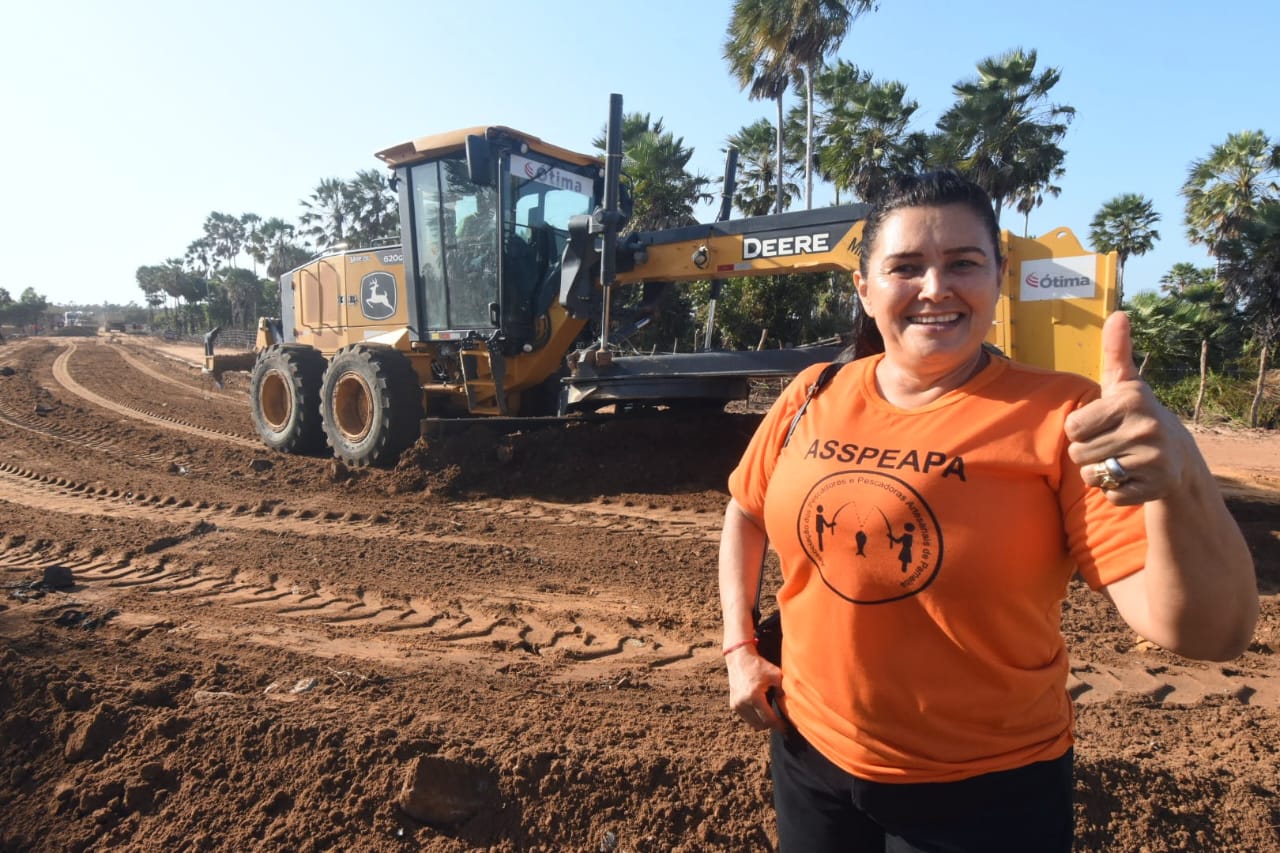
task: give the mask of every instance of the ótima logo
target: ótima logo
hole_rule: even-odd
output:
[[[1040,275],[1033,273],[1026,276],[1025,281],[1028,286],[1035,288],[1069,289],[1092,288],[1094,280],[1088,276]]]
[[[1098,288],[1098,256],[1094,255],[1058,257],[1023,262],[1020,271],[1020,298],[1029,301],[1045,300],[1094,298]]]

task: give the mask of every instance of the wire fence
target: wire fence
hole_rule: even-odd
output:
[[[256,330],[228,329],[221,329],[215,339],[215,352],[232,352],[253,350],[256,342]],[[198,332],[186,334],[181,334],[169,329],[151,331],[151,336],[161,338],[168,343],[178,343],[204,346],[206,332]]]

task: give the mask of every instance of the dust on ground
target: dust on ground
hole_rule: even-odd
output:
[[[772,849],[774,837],[764,739],[731,718],[720,657],[715,562],[725,477],[755,423],[747,414],[654,423],[637,420],[510,433],[481,428],[427,436],[391,470],[350,470],[330,459],[276,455],[254,446],[243,376],[216,388],[185,352],[157,352],[136,339],[18,340],[0,346],[0,682],[0,851],[168,850],[739,851]],[[1280,434],[1200,429],[1196,434],[1253,549],[1264,608],[1247,654],[1225,665],[1184,661],[1133,637],[1101,598],[1076,583],[1064,607],[1078,720],[1076,803],[1079,850],[1280,850],[1280,691]]]

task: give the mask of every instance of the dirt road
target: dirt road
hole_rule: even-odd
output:
[[[747,851],[771,849],[773,830],[763,737],[735,723],[728,712],[719,643],[715,564],[724,479],[755,423],[749,414],[669,424],[661,433],[632,422],[503,436],[485,429],[417,445],[394,471],[348,470],[330,460],[269,454],[252,436],[242,376],[220,390],[182,361],[136,341],[29,339],[0,345],[0,431],[0,850]],[[1249,652],[1229,665],[1188,662],[1138,641],[1095,594],[1075,584],[1064,607],[1078,717],[1077,812],[1080,850],[1280,850],[1280,435],[1202,432],[1201,439],[1255,553],[1264,613]]]

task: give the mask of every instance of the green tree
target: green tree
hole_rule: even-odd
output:
[[[1186,327],[1180,324],[1176,311],[1178,303],[1176,299],[1150,291],[1136,293],[1130,302],[1125,305],[1125,310],[1129,317],[1134,351],[1142,354],[1142,360],[1139,366],[1139,375],[1144,375],[1152,365],[1167,366],[1175,362],[1186,361],[1192,354],[1183,344],[1189,331]]]
[[[240,222],[244,232],[244,249],[251,258],[254,265],[253,269],[255,276],[257,273],[257,265],[265,262],[265,245],[263,241],[261,232],[262,218],[256,214],[249,212],[241,215]]]
[[[1210,348],[1212,342],[1230,331],[1233,317],[1231,306],[1227,301],[1220,282],[1213,281],[1208,283],[1192,285],[1182,291],[1175,313],[1176,322],[1183,325],[1193,333],[1200,343],[1199,369],[1200,381],[1193,412],[1193,422],[1199,424],[1207,385]]]
[[[321,250],[344,243],[350,230],[349,213],[351,205],[348,184],[336,178],[327,178],[321,180],[309,198],[299,201],[304,210],[300,217],[301,235],[310,239]]]
[[[747,89],[751,100],[773,100],[776,106],[775,155],[777,164],[784,163],[784,127],[783,98],[791,83],[791,75],[784,58],[771,41],[775,36],[776,25],[790,5],[789,0],[735,0],[722,53],[741,89]],[[776,187],[774,212],[781,213],[785,196],[783,170],[780,164],[775,175]]]
[[[716,324],[721,341],[728,348],[755,348],[765,334],[765,347],[810,343],[849,329],[852,287],[848,280],[826,274],[793,274],[789,275],[742,277],[725,280],[717,307]],[[695,292],[702,296],[703,289],[695,287]]]
[[[236,257],[240,254],[245,242],[245,228],[238,217],[219,212],[212,212],[206,219],[203,227],[205,240],[209,246],[209,250],[214,262],[214,269],[233,266]]]
[[[1061,174],[1065,153],[1059,146],[1075,113],[1074,107],[1048,103],[1049,94],[1060,79],[1060,70],[1052,67],[1036,75],[1037,52],[1019,49],[980,61],[976,78],[955,83],[956,103],[944,113],[937,123],[939,133],[932,139],[933,157],[939,165],[954,165],[983,187],[993,199],[997,216],[1008,202],[1026,197],[1030,188],[1047,186]]]
[[[818,115],[819,130],[817,159],[822,170],[838,189],[850,189],[861,201],[868,202],[882,194],[895,174],[917,170],[923,163],[926,155],[924,134],[911,132],[908,124],[919,106],[916,101],[907,99],[905,85],[897,81],[875,82],[871,75],[844,61],[838,61],[836,65],[825,69],[813,80],[821,108]]]
[[[151,314],[148,322],[154,322],[154,308],[164,307],[167,323],[171,313],[179,318],[178,326],[190,321],[193,314],[192,306],[203,301],[207,301],[211,295],[209,282],[204,276],[187,269],[182,258],[169,258],[161,265],[147,265],[138,267],[135,273],[135,279],[143,293]],[[171,305],[165,298],[172,300]]]
[[[1160,280],[1162,293],[1172,295],[1179,294],[1190,286],[1212,282],[1216,278],[1213,268],[1200,268],[1191,263],[1181,262],[1174,265]]]
[[[710,200],[713,196],[706,190],[711,180],[688,170],[688,164],[694,153],[694,149],[685,147],[683,139],[666,130],[662,119],[652,120],[650,114],[633,113],[624,116],[622,133],[623,153],[623,172],[630,181],[633,207],[627,230],[657,230],[696,223],[695,209],[697,204]],[[595,147],[603,152],[606,142],[603,134],[594,140]]]
[[[806,106],[805,149],[806,208],[812,208],[815,122],[814,113],[815,88],[814,78],[827,57],[838,49],[854,20],[860,15],[874,8],[873,0],[793,0],[766,4],[774,10],[772,49],[778,53],[794,79],[801,79]],[[785,8],[790,5],[789,16]]]
[[[345,238],[352,248],[371,246],[383,241],[399,239],[398,200],[390,189],[385,176],[380,171],[371,169],[357,172],[356,177],[346,184],[346,196],[348,229]]]
[[[1223,268],[1229,294],[1239,300],[1244,318],[1249,327],[1258,350],[1258,376],[1249,416],[1250,427],[1256,427],[1264,394],[1269,355],[1280,336],[1280,201],[1267,201],[1259,207],[1256,217],[1240,223],[1237,237],[1220,244],[1225,262]]]
[[[1014,195],[1016,211],[1024,216],[1024,237],[1029,237],[1029,222],[1030,214],[1043,203],[1045,196],[1058,197],[1062,191],[1061,187],[1052,182],[1065,176],[1065,169],[1061,164],[1061,160],[1056,157],[1054,148],[1039,149],[1034,155],[1047,158],[1050,162],[1046,163],[1043,169],[1033,163],[1026,164],[1027,171],[1037,176],[1017,191]]]
[[[258,306],[262,290],[260,280],[251,270],[235,267],[221,270],[216,282],[228,304],[230,324],[236,328],[248,328],[256,319]]]
[[[42,317],[48,309],[49,305],[47,298],[36,292],[33,287],[28,287],[23,290],[16,304],[16,311],[21,323],[39,325]]]
[[[776,129],[767,119],[762,119],[742,128],[726,140],[728,145],[737,148],[739,152],[737,185],[733,205],[746,216],[761,216],[788,204],[800,188],[784,174],[779,174],[779,162],[775,145]],[[781,188],[781,206],[777,195]]]
[[[138,267],[135,273],[135,278],[144,295],[145,302],[151,309],[148,322],[154,322],[154,309],[164,304],[164,280],[168,270],[164,267],[148,265]]]
[[[1103,253],[1116,252],[1118,256],[1117,303],[1123,304],[1125,264],[1130,256],[1140,256],[1150,251],[1160,236],[1154,226],[1160,219],[1150,200],[1138,194],[1126,193],[1117,196],[1106,202],[1094,216],[1090,226],[1090,239],[1096,251]]]
[[[266,220],[262,225],[260,233],[265,250],[266,274],[276,280],[286,272],[307,261],[310,257],[311,253],[299,244],[295,227],[281,219],[273,217]]]
[[[649,113],[624,114],[622,127],[623,169],[631,188],[632,210],[625,231],[656,230],[694,224],[696,204],[713,198],[707,191],[709,179],[690,172],[688,166],[694,151],[665,127],[662,118],[654,120]],[[641,350],[656,348],[669,349],[675,341],[692,339],[693,310],[689,289],[656,284],[640,288],[624,288],[614,292],[611,314],[622,326],[645,318],[647,325],[629,338],[631,345]],[[603,133],[592,142],[597,149],[604,151],[607,137]]]
[[[184,257],[178,264],[183,264],[201,277],[207,278],[213,272],[215,259],[215,248],[211,239],[206,236],[197,239],[188,244]]]
[[[1280,147],[1273,143],[1260,131],[1248,131],[1229,135],[1225,142],[1214,147],[1206,158],[1194,161],[1181,191],[1186,203],[1187,236],[1192,243],[1205,243],[1211,256],[1219,258],[1221,244],[1239,237],[1241,224],[1255,216],[1260,204],[1277,199],[1277,178],[1280,174]]]

